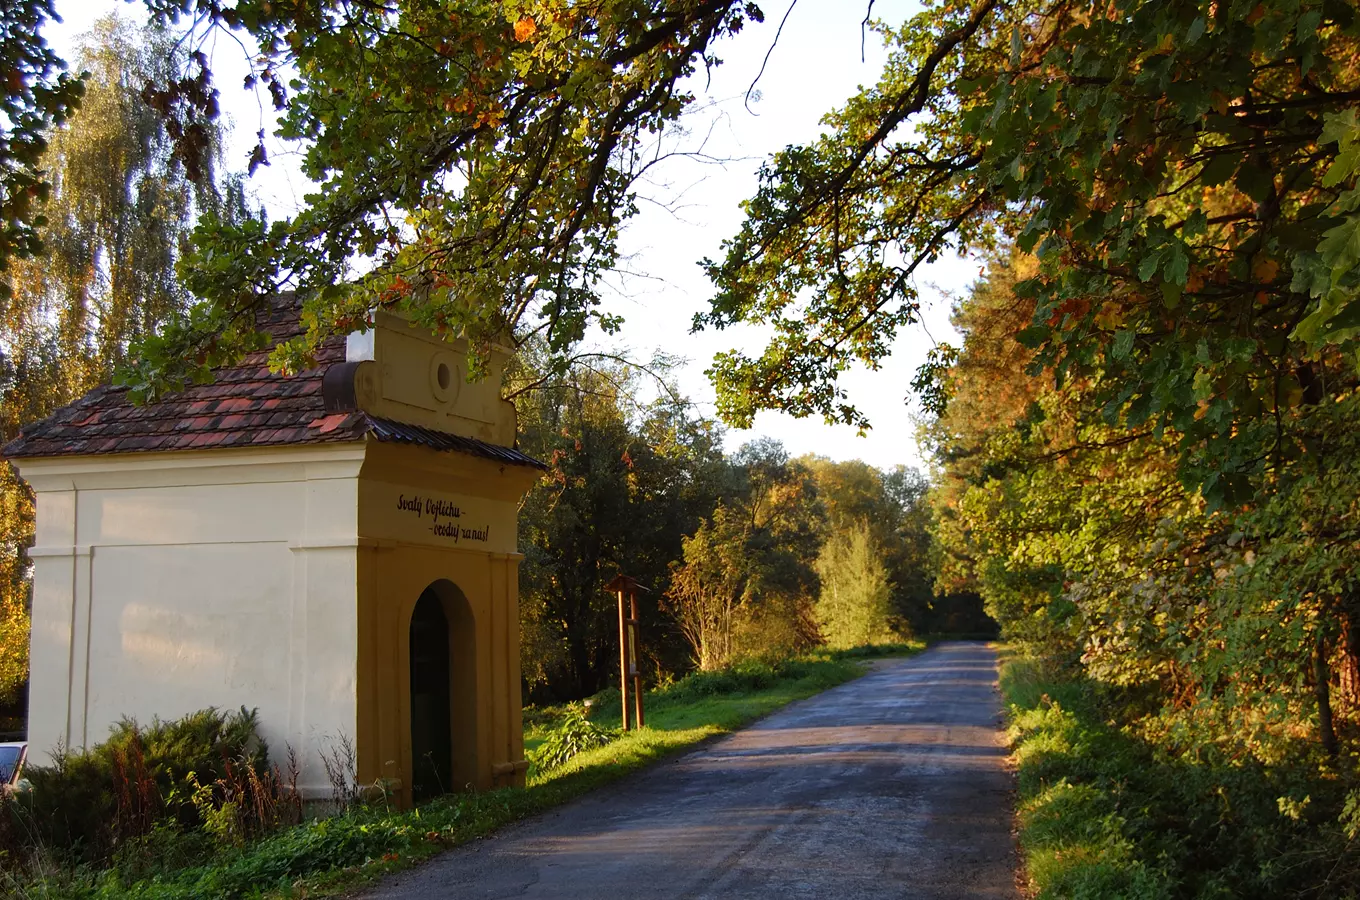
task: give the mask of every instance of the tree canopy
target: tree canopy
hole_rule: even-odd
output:
[[[958,385],[987,366],[1012,373],[1008,423],[1049,435],[1045,458],[1152,445],[1175,460],[1155,476],[1205,500],[1204,514],[1261,508],[1255,501],[1305,477],[1328,478],[1326,447],[1345,446],[1335,414],[1356,388],[1360,246],[1360,77],[1355,8],[1339,0],[977,1],[930,3],[907,23],[874,25],[892,52],[881,79],[829,114],[822,138],[784,150],[765,165],[743,227],[707,265],[716,293],[696,328],[762,322],[774,332],[764,352],[722,354],[712,368],[723,418],[741,425],[767,407],[869,426],[838,380],[853,364],[878,365],[898,329],[918,317],[920,267],[947,252],[990,252],[1014,245],[1021,259],[1003,273],[1006,315],[979,317],[1010,349],[954,368],[960,350],[942,346],[917,382],[937,414],[951,402],[986,405]],[[297,368],[324,334],[363,326],[375,306],[396,307],[432,329],[487,342],[542,340],[554,371],[590,322],[619,327],[597,309],[596,281],[616,260],[619,228],[634,211],[634,180],[656,161],[647,138],[674,123],[691,101],[683,79],[717,62],[722,40],[764,15],[750,2],[625,0],[278,4],[261,0],[146,0],[156,18],[247,31],[262,51],[254,75],[282,112],[281,136],[302,142],[305,172],[322,186],[298,216],[272,224],[207,215],[181,268],[187,289],[205,300],[143,343],[140,365],[125,378],[140,393],[167,389],[256,344],[251,307],[289,282],[306,296],[308,333],[274,352],[280,368]],[[192,172],[204,153],[203,121],[217,113],[207,58],[195,53],[184,69],[147,90]],[[975,477],[996,475],[994,458]]]
[[[766,167],[746,225],[709,270],[720,290],[703,322],[719,326],[756,319],[774,322],[777,336],[758,358],[731,353],[714,368],[725,414],[740,422],[767,405],[867,424],[837,387],[837,375],[855,360],[873,365],[885,354],[896,326],[915,317],[920,298],[911,278],[921,263],[951,250],[987,250],[998,233],[1011,236],[1040,263],[1017,291],[1033,302],[1032,321],[1017,335],[1060,380],[1102,371],[1111,390],[1101,406],[1106,419],[1178,430],[1195,477],[1213,497],[1232,499],[1257,460],[1236,455],[1228,431],[1273,426],[1276,406],[1293,402],[1320,376],[1315,367],[1336,346],[1349,353],[1356,258],[1343,248],[1354,230],[1352,140],[1357,93],[1355,9],[1341,2],[976,3],[933,8],[889,36],[899,48],[882,81],[829,117],[836,130],[811,146],[789,148]]]
[[[281,136],[303,142],[303,172],[321,186],[299,215],[266,228],[252,221],[233,226],[209,219],[199,228],[185,283],[208,302],[143,350],[143,365],[128,380],[137,390],[154,392],[206,374],[212,364],[254,344],[251,306],[289,281],[308,298],[310,332],[276,351],[275,362],[284,369],[304,364],[320,335],[363,325],[374,305],[394,306],[434,331],[466,334],[476,346],[540,336],[555,353],[568,349],[593,321],[610,331],[618,322],[597,310],[596,282],[616,262],[619,225],[634,211],[633,181],[657,159],[646,138],[677,118],[691,100],[680,83],[699,67],[715,64],[711,44],[761,16],[755,4],[730,0],[601,0],[587,4],[531,1],[289,4],[247,0],[228,6],[212,0],[147,0],[158,19],[180,18],[248,31],[262,49],[256,76],[282,112]],[[200,54],[191,73],[152,92],[170,117],[214,114],[217,101]],[[186,130],[180,149],[190,159],[198,149]]]
[[[81,80],[64,71],[65,65],[40,35],[44,25],[55,17],[51,0],[9,0],[0,11],[0,71],[4,71],[3,121],[0,125],[0,274],[6,270],[10,260],[33,257],[41,248],[39,230],[44,223],[40,205],[52,189],[42,164],[48,130],[62,124],[78,104],[82,90]],[[7,289],[0,283],[0,295]]]
[[[717,292],[696,328],[764,321],[775,331],[763,353],[729,352],[714,362],[721,415],[739,425],[766,407],[869,426],[838,379],[853,364],[878,365],[899,328],[917,318],[919,267],[947,252],[985,251],[1004,233],[1041,261],[1020,291],[1034,300],[1033,322],[1019,335],[1061,379],[1099,368],[1121,373],[1102,408],[1106,417],[1178,430],[1188,469],[1211,496],[1231,502],[1261,461],[1237,455],[1224,427],[1274,427],[1274,407],[1310,391],[1320,362],[1354,350],[1357,131],[1354,8],[1337,0],[1083,2],[933,3],[908,22],[875,26],[893,52],[881,80],[827,116],[828,132],[812,144],[789,147],[765,165],[744,226],[708,268]],[[310,333],[275,353],[280,368],[301,366],[322,334],[361,326],[375,305],[398,307],[435,330],[465,333],[477,344],[543,335],[552,351],[566,351],[593,320],[609,331],[620,323],[597,309],[597,279],[616,262],[618,229],[635,210],[633,181],[656,160],[647,137],[677,120],[690,101],[683,79],[718,60],[722,40],[763,15],[751,2],[535,2],[282,5],[258,0],[147,0],[155,15],[248,30],[263,50],[257,73],[282,111],[281,136],[302,142],[305,172],[322,186],[298,216],[272,225],[204,221],[185,269],[187,286],[208,302],[147,345],[131,385],[150,393],[205,374],[205,368],[254,344],[250,307],[287,280],[309,297]],[[172,118],[216,112],[204,58],[195,70],[151,93]],[[181,127],[180,151],[195,159],[201,141]]]

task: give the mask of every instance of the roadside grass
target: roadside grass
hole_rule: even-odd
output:
[[[1308,776],[1306,764],[1289,768],[1264,766],[1239,759],[1226,764],[1160,750],[1118,725],[1119,697],[1094,684],[1047,675],[1039,664],[1010,649],[1004,652],[1000,681],[1010,720],[1010,736],[1018,772],[1018,833],[1031,891],[1036,898],[1136,898],[1140,900],[1318,896],[1355,897],[1357,861],[1344,825],[1338,821],[1344,802],[1344,785]],[[1290,798],[1302,798],[1302,807],[1290,807]]]
[[[415,864],[449,848],[486,835],[507,824],[561,804],[704,741],[735,730],[791,702],[811,696],[865,673],[864,659],[910,655],[925,648],[924,642],[818,652],[791,660],[745,663],[721,672],[695,673],[646,695],[646,727],[623,734],[601,747],[581,753],[552,770],[531,772],[527,788],[448,796],[407,811],[368,806],[280,830],[244,847],[224,849],[197,865],[178,865],[123,861],[103,870],[46,865],[22,878],[0,869],[0,895],[32,900],[223,900],[230,898],[316,898],[346,893]],[[564,708],[527,710],[526,747],[538,745],[563,716]],[[592,718],[604,724],[618,724],[617,689],[605,692],[591,708]],[[171,843],[185,836],[165,833],[159,839]]]
[[[1010,717],[1010,736],[1017,766],[1020,839],[1030,883],[1038,898],[1168,898],[1175,896],[1166,873],[1148,868],[1129,837],[1129,823],[1121,813],[1120,794],[1142,760],[1119,740],[1119,736],[1094,719],[1092,705],[1083,684],[1044,678],[1035,662],[1006,652],[999,679]]]
[[[800,657],[775,661],[747,661],[719,671],[693,673],[669,685],[647,691],[644,698],[645,731],[673,733],[693,732],[687,743],[732,731],[790,702],[809,696],[862,674],[865,670],[857,663],[871,659],[914,655],[925,648],[926,642],[876,644],[836,651],[822,649]],[[526,751],[531,753],[562,718],[565,706],[527,710],[525,734]],[[620,690],[611,687],[591,698],[590,719],[599,724],[617,726],[621,719]]]

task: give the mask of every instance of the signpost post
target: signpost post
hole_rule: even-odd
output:
[[[620,676],[622,731],[629,731],[629,706],[630,694],[634,705],[633,728],[641,728],[645,725],[639,654],[639,615],[637,597],[638,590],[645,590],[635,579],[621,574],[606,585],[606,589],[617,593],[619,617],[620,655]]]

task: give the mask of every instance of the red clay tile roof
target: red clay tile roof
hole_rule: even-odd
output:
[[[193,386],[151,404],[133,405],[124,389],[102,385],[45,419],[22,428],[18,437],[0,449],[6,459],[155,451],[177,451],[227,447],[251,447],[352,442],[372,435],[379,440],[417,443],[443,450],[453,450],[522,465],[542,466],[537,461],[513,449],[378,419],[360,411],[326,413],[321,386],[326,367],[345,361],[345,340],[341,337],[326,341],[318,352],[316,368],[288,378],[272,373],[267,366],[268,350],[248,354],[239,365],[217,370],[213,384]],[[262,326],[277,341],[299,334],[298,311],[291,298],[279,298]]]

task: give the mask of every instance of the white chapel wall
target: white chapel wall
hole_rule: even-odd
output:
[[[342,734],[352,735],[355,715],[357,473],[363,445],[291,449],[223,452],[27,462],[21,471],[38,492],[29,737],[37,761],[59,742],[75,748],[99,742],[122,717],[170,719],[207,706],[258,708],[262,734],[279,760],[289,744],[302,755],[304,788],[322,791],[326,780],[317,754]]]
[[[286,541],[251,543],[207,543],[173,546],[99,546],[92,555],[90,635],[116,636],[117,644],[90,654],[87,744],[101,739],[121,714],[143,722],[205,707],[259,707],[264,718],[276,724],[287,709],[289,686],[289,640],[291,608],[278,600],[292,595],[292,565]]]

